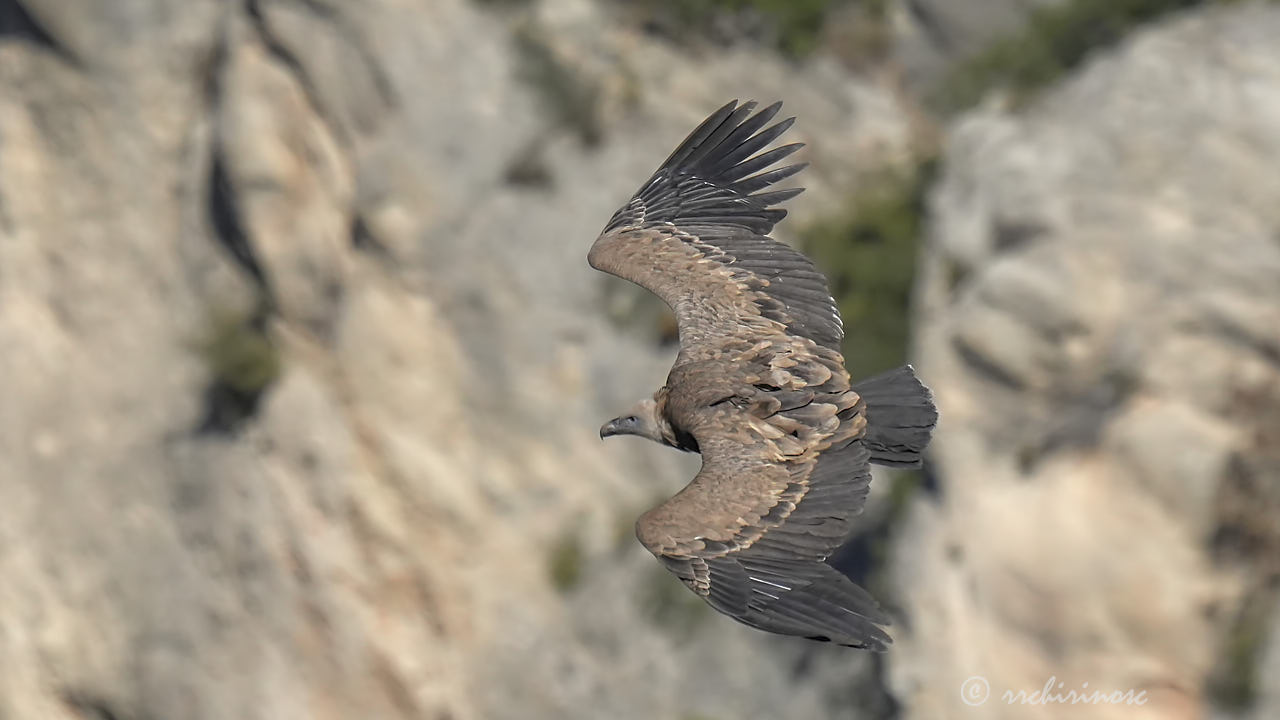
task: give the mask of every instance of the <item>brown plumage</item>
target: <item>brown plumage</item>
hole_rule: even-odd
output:
[[[929,393],[908,366],[853,385],[840,354],[843,326],[825,279],[803,254],[767,236],[786,211],[773,206],[802,192],[800,188],[760,192],[804,169],[800,164],[769,169],[801,146],[796,143],[761,152],[791,125],[793,118],[769,126],[780,102],[751,115],[756,104],[731,102],[709,116],[612,219],[588,253],[591,266],[636,283],[660,296],[675,311],[681,349],[663,388],[601,429],[601,435],[634,434],[702,455],[702,469],[680,493],[640,516],[636,526],[638,539],[693,591],[719,611],[749,625],[772,632],[880,650],[892,642],[881,627],[890,621],[874,599],[824,560],[847,539],[869,491],[869,462],[916,467],[938,417]]]

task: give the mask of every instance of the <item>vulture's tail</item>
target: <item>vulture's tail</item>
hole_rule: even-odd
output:
[[[867,406],[867,428],[864,443],[870,451],[870,462],[893,467],[920,467],[922,454],[930,439],[938,418],[931,391],[918,379],[910,364],[896,369],[867,379],[853,385],[853,390],[861,396]]]

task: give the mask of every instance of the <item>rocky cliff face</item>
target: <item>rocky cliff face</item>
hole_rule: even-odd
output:
[[[851,168],[894,160],[908,137],[892,96],[819,60],[798,68],[751,49],[697,56],[611,24],[591,2],[547,2],[529,11],[455,0],[413,3],[298,0],[59,2],[5,0],[0,51],[0,475],[0,718],[443,718],[825,716],[850,693],[867,657],[829,651],[822,671],[793,681],[793,664],[820,652],[713,620],[630,539],[634,515],[692,474],[694,460],[629,442],[600,445],[598,424],[660,385],[672,351],[654,348],[654,329],[619,325],[634,297],[588,269],[584,252],[605,220],[700,117],[730,97],[786,98],[814,164],[800,213],[831,205],[857,182]]]
[[[1048,679],[1151,688],[1147,717],[1181,717],[1250,694],[1260,719],[1275,713],[1280,642],[1249,644],[1272,627],[1277,463],[1280,153],[1280,15],[1258,6],[1191,18],[1149,31],[1023,111],[989,107],[951,126],[919,293],[918,358],[944,409],[935,458],[940,495],[914,502],[893,563],[904,613],[888,660],[758,634],[709,613],[631,539],[633,517],[692,474],[697,459],[626,441],[600,445],[597,425],[660,384],[673,353],[652,303],[587,269],[583,254],[601,225],[699,118],[730,97],[785,98],[810,162],[795,218],[836,211],[872,170],[910,156],[914,121],[894,93],[820,55],[795,64],[758,48],[682,48],[614,22],[595,2],[218,0],[0,1],[0,679],[0,720],[203,718],[811,718],[967,716],[958,691],[966,676],[987,675],[993,691],[1039,687]],[[991,699],[984,716],[1028,716]],[[966,24],[942,23],[947,37],[969,36]]]
[[[913,717],[966,717],[960,687],[969,676],[984,675],[992,692],[983,717],[1067,717],[1066,708],[1009,706],[998,699],[1004,689],[1038,691],[1052,675],[1071,689],[1148,689],[1146,707],[1091,708],[1088,717],[1193,718],[1239,704],[1245,693],[1261,699],[1255,717],[1275,715],[1275,681],[1274,620],[1280,463],[1280,82],[1280,9],[1255,6],[1176,19],[1139,34],[1021,112],[992,106],[964,118],[949,129],[944,176],[932,197],[929,246],[919,288],[921,372],[936,386],[945,421],[934,445],[941,497],[919,504],[895,565],[910,605],[911,631],[894,664],[895,685]]]

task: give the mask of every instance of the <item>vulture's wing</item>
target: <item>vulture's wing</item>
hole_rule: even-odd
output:
[[[860,512],[868,495],[870,450],[865,446],[866,403],[851,389],[837,353],[820,351],[808,358],[763,347],[756,354],[734,358],[743,373],[730,378],[726,368],[696,362],[674,372],[669,386],[674,414],[696,439],[704,461],[700,471],[687,488],[639,518],[636,532],[642,543],[687,585],[719,611],[762,630],[881,650],[892,641],[880,627],[890,621],[870,595],[823,561],[850,536],[853,517]],[[724,401],[708,404],[707,398],[735,385],[742,388]]]
[[[592,266],[641,285],[663,298],[676,314],[681,344],[680,363],[703,355],[708,341],[744,332],[782,330],[837,350],[843,336],[843,326],[825,279],[803,254],[766,236],[787,211],[774,206],[800,193],[802,188],[759,192],[803,169],[803,163],[768,169],[801,147],[796,143],[760,153],[793,123],[791,117],[766,128],[781,106],[779,102],[751,115],[755,102],[724,105],[696,128],[626,205],[617,211],[588,254]]]

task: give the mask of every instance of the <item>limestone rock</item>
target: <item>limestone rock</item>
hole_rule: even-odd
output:
[[[1211,682],[1239,608],[1269,593],[1256,585],[1275,573],[1274,497],[1280,494],[1270,448],[1255,439],[1275,432],[1280,391],[1280,102],[1280,9],[1255,5],[1182,18],[1139,33],[1022,113],[985,109],[961,119],[949,132],[945,173],[932,199],[931,231],[920,290],[919,370],[936,388],[943,421],[934,445],[941,499],[921,503],[899,546],[898,565],[913,626],[894,667],[896,686],[912,717],[965,717],[960,687],[969,676],[984,675],[992,691],[984,717],[1069,717],[1072,708],[1010,706],[998,699],[1003,690],[1037,690],[1052,676],[1070,688],[1148,689],[1148,706],[1091,708],[1090,717],[1203,717],[1218,703]],[[1254,544],[1224,545],[1223,531],[1237,523],[1265,525]],[[1232,477],[1247,477],[1242,516],[1226,518],[1221,508],[1242,484]]]
[[[605,221],[697,120],[732,96],[787,100],[814,166],[796,213],[816,213],[841,201],[868,168],[906,156],[908,136],[893,95],[820,59],[798,66],[747,48],[694,60],[662,42],[611,22],[606,8],[584,0],[549,0],[524,8],[457,0],[402,2],[120,0],[109,3],[4,0],[0,18],[25,17],[0,31],[0,609],[0,718],[544,718],[769,716],[840,717],[870,666],[867,657],[764,636],[697,613],[694,599],[630,538],[635,515],[693,475],[697,459],[625,442],[601,445],[599,423],[660,385],[672,355],[599,311],[608,283],[585,264],[585,251]],[[558,586],[547,567],[560,546],[576,569]],[[796,662],[821,663],[822,672],[791,682]],[[558,97],[586,104],[575,113],[548,112]],[[210,410],[228,392],[239,406],[231,415]],[[537,171],[522,179],[511,168],[522,161]],[[565,123],[588,118],[589,134]]]

